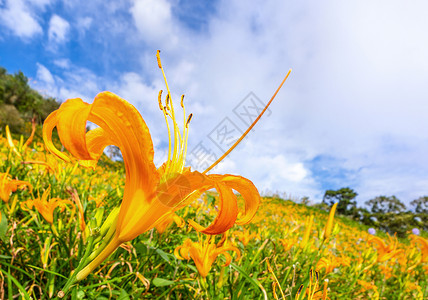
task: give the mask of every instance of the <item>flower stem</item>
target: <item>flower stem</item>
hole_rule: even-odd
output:
[[[58,298],[63,298],[69,291],[72,285],[76,283],[78,281],[76,277],[76,275],[87,263],[87,259],[92,251],[93,246],[94,242],[94,238],[95,237],[91,236],[88,239],[88,244],[85,251],[84,255],[80,261],[79,265],[78,266],[71,275],[67,282],[62,290],[58,292]]]

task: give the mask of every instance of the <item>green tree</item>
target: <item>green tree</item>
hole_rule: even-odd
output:
[[[415,207],[415,212],[417,213],[428,214],[428,196],[423,196],[410,202],[410,206],[411,205]]]
[[[406,206],[395,196],[378,196],[364,203],[370,207],[372,213],[393,213],[397,214],[403,212],[406,208]]]
[[[327,190],[324,195],[323,199],[323,203],[327,204],[331,207],[335,202],[339,202],[337,207],[336,212],[343,215],[355,215],[357,211],[356,210],[356,201],[354,200],[358,194],[352,189],[347,187],[336,190]]]
[[[28,78],[20,71],[12,75],[7,73],[5,68],[0,67],[0,120],[1,128],[8,124],[12,131],[18,134],[23,134],[23,124],[30,121],[34,116],[38,122],[42,123],[51,112],[58,108],[60,104],[53,98],[45,98],[28,85]]]

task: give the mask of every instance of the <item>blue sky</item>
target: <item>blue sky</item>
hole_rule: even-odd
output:
[[[325,190],[349,186],[359,193],[357,200],[360,204],[378,195],[395,195],[406,203],[420,196],[428,195],[428,95],[428,22],[426,18],[427,1],[248,1],[238,0],[226,1],[132,0],[121,1],[41,0],[0,0],[0,64],[12,73],[21,70],[30,78],[30,84],[42,93],[62,100],[79,97],[90,103],[97,93],[106,90],[116,93],[135,105],[146,121],[152,134],[158,164],[165,158],[166,130],[157,103],[157,92],[165,87],[155,59],[156,49],[160,51],[175,101],[185,93],[186,111],[193,112],[189,142],[189,164],[200,169],[212,158],[220,156],[229,142],[218,133],[231,131],[230,141],[247,128],[244,111],[254,114],[259,106],[266,103],[290,67],[294,70],[269,111],[245,141],[214,171],[242,175],[252,179],[261,192],[283,192],[296,198],[308,196],[314,201],[320,201]]]

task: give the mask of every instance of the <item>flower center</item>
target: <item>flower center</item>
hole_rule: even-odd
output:
[[[162,102],[162,91],[161,89],[158,96],[159,106],[160,110],[163,112],[168,130],[169,145],[168,150],[168,158],[164,166],[164,172],[161,181],[167,180],[175,174],[183,172],[187,150],[187,144],[189,129],[189,124],[192,118],[193,114],[186,115],[184,103],[184,95],[181,96],[180,104],[183,111],[183,130],[181,133],[177,123],[172,99],[169,87],[164,70],[162,66],[159,53],[161,52],[158,50],[156,55],[157,57],[158,65],[162,72],[167,90],[167,93],[164,106]],[[170,125],[170,120],[172,120],[172,131]]]

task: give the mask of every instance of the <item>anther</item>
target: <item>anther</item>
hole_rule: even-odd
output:
[[[301,284],[296,294],[296,295],[300,295],[301,292],[304,286],[305,285]]]
[[[181,97],[181,101],[180,104],[183,109],[184,107],[184,102],[183,104],[184,97],[184,93]]]
[[[162,102],[161,98],[163,90],[160,90],[158,96],[159,107],[162,112],[163,110]]]
[[[187,127],[191,120],[193,116],[192,112],[191,114],[189,114],[186,124],[186,128]]]
[[[160,50],[157,50],[156,56],[158,65],[161,70],[162,68],[160,57]]]

